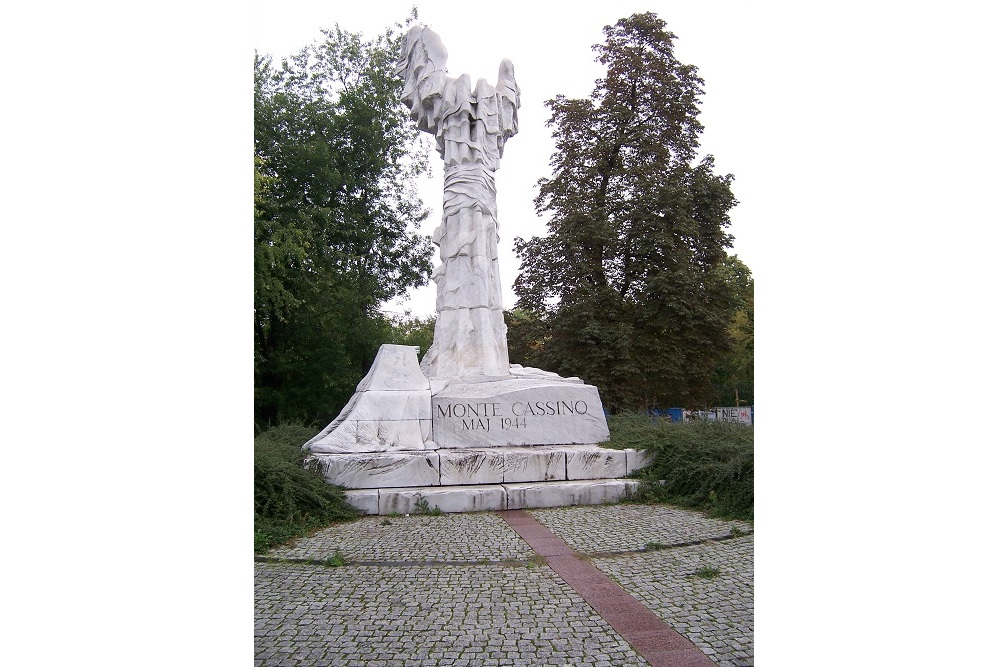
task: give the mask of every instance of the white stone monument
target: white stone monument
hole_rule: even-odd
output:
[[[469,76],[447,77],[447,52],[438,36],[428,28],[417,25],[407,33],[396,72],[404,81],[403,99],[420,130],[433,134],[444,165],[443,221],[433,234],[442,261],[432,275],[437,287],[437,319],[432,346],[418,366],[416,347],[383,344],[371,369],[339,416],[305,445],[308,465],[317,467],[331,483],[348,487],[348,499],[365,513],[412,512],[419,497],[447,512],[601,503],[620,500],[636,483],[618,478],[649,462],[640,452],[598,448],[610,436],[598,389],[579,380],[509,363],[497,257],[498,230],[495,177],[506,141],[516,134],[520,92],[510,60],[502,60],[495,86],[480,78],[473,90]]]

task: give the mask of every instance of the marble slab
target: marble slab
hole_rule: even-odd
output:
[[[654,462],[654,457],[653,453],[645,450],[625,449],[626,457],[626,475],[630,475],[635,471],[648,466]]]
[[[626,498],[626,480],[615,479],[589,480],[537,483],[505,484],[508,509],[515,509],[587,505],[595,505],[605,503],[617,503]]]
[[[566,476],[567,480],[605,479],[625,477],[627,468],[626,451],[603,448],[582,446],[573,448],[566,448]]]
[[[504,453],[487,449],[473,450],[447,450],[443,449],[438,451],[440,458],[441,485],[455,485],[498,484],[504,481],[505,458]]]
[[[328,483],[352,489],[372,489],[394,487],[423,486],[438,485],[440,481],[440,462],[436,452],[390,452],[388,453],[357,453],[313,454],[305,459],[304,466],[318,470]]]
[[[418,346],[412,346],[384,344],[380,346],[375,359],[369,372],[356,388],[357,392],[377,390],[384,391],[401,391],[426,390],[430,388],[429,382],[420,370],[417,360]]]
[[[308,450],[313,453],[367,453],[401,451],[420,451],[428,448],[433,449],[433,442],[430,441],[431,421],[415,419],[390,421],[382,420],[370,420],[360,421],[351,419],[340,423],[336,429],[307,443]]]
[[[450,382],[431,399],[433,439],[439,448],[471,448],[530,445],[593,444],[607,441],[609,433],[602,403],[595,386],[536,378],[519,378],[482,382]]]
[[[344,493],[346,503],[358,510],[361,515],[379,515],[379,498],[380,494],[379,489],[357,489],[355,490],[346,490]]]
[[[488,485],[484,486],[462,486],[391,489],[380,490],[379,501],[379,515],[398,514],[415,514],[418,509],[417,502],[421,499],[425,500],[429,509],[439,508],[443,512],[471,512],[489,510],[507,510],[506,490],[500,485]]]
[[[566,479],[566,448],[551,446],[536,446],[534,447],[519,447],[497,448],[504,452],[504,483],[543,481],[560,481]]]
[[[304,450],[314,453],[416,451],[435,448],[431,439],[431,425],[430,383],[421,373],[417,359],[417,346],[382,345],[369,372],[358,385],[355,393],[333,421],[302,446]]]

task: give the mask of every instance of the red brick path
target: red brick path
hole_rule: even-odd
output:
[[[654,667],[717,667],[715,663],[699,650],[694,644],[674,630],[588,561],[579,558],[567,544],[522,509],[497,512],[538,554],[546,559],[547,564],[575,590],[641,655]]]

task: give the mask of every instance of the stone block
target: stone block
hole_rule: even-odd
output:
[[[580,447],[566,448],[566,476],[567,480],[608,479],[622,477],[626,474],[627,464],[626,451],[594,447]]]
[[[624,480],[606,479],[538,483],[504,484],[507,494],[507,509],[517,509],[585,505],[594,505],[619,502],[625,498],[626,486]]]
[[[521,378],[478,382],[450,382],[432,398],[433,439],[439,448],[469,448],[534,445],[592,444],[607,441],[609,434],[601,400],[596,388],[590,385],[534,378]]]
[[[439,450],[441,479],[441,485],[498,484],[504,481],[505,458],[503,453],[488,449],[478,450]]]
[[[418,498],[426,500],[429,508],[439,507],[443,512],[469,512],[489,510],[503,510],[507,508],[506,491],[501,485],[487,485],[483,486],[451,486],[381,490],[379,500],[379,514],[416,514]]]
[[[329,483],[353,489],[372,489],[396,487],[440,485],[440,464],[437,452],[386,452],[384,453],[356,453],[314,454],[306,458],[305,465],[317,469]]]
[[[360,514],[371,515],[375,515],[379,514],[379,489],[360,489],[358,490],[348,490],[344,493],[346,502],[350,505],[359,510]]]
[[[564,447],[513,447],[500,449],[504,454],[504,463],[503,482],[508,483],[543,481],[560,481],[566,479],[566,456]]]
[[[652,452],[645,450],[626,449],[626,476],[635,471],[653,464],[654,459]]]

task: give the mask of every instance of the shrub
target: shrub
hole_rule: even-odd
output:
[[[283,425],[266,430],[254,438],[254,553],[263,552],[275,545],[333,523],[357,517],[357,511],[346,503],[342,489],[328,484],[317,472],[303,469],[301,445],[315,434],[315,429],[292,425]]]
[[[673,423],[666,419],[650,417],[642,414],[621,414],[609,418],[612,446],[651,451],[655,462],[633,475],[640,479],[640,500],[659,501],[708,511],[710,515],[725,518],[753,520],[753,427],[717,421]]]

